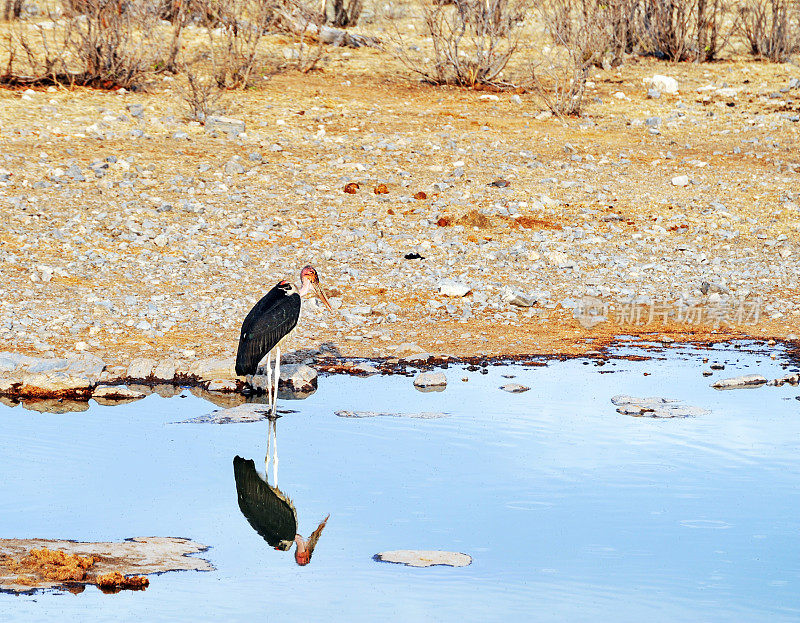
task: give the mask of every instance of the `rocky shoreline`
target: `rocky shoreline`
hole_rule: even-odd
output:
[[[245,378],[235,375],[233,358],[210,358],[197,360],[190,365],[181,365],[172,360],[136,358],[127,366],[108,364],[96,356],[84,352],[63,358],[41,358],[13,352],[0,352],[0,403],[13,404],[23,401],[30,405],[40,404],[42,410],[86,410],[90,398],[101,404],[121,404],[140,399],[154,392],[164,397],[178,395],[185,387],[222,407],[236,406],[254,395],[262,394],[268,389],[267,378],[260,369],[258,375]],[[318,374],[333,375],[370,376],[376,374],[393,374],[415,377],[414,384],[421,391],[444,389],[447,381],[441,371],[452,365],[464,365],[467,370],[486,372],[489,366],[513,363],[530,366],[545,366],[549,361],[582,358],[601,366],[614,359],[639,361],[658,357],[675,344],[672,339],[662,342],[620,342],[619,345],[636,346],[647,350],[647,355],[615,352],[606,348],[577,355],[520,355],[460,357],[448,354],[418,353],[399,358],[357,358],[337,356],[324,352],[309,356],[308,352],[288,353],[281,368],[279,390],[287,397],[302,397],[316,391]],[[759,376],[758,382],[737,379],[717,380],[713,387],[726,388],[767,385],[797,384],[798,374],[771,380]],[[794,342],[786,341],[780,344],[792,360],[800,360],[800,350]],[[769,348],[777,346],[778,341],[760,342]],[[711,347],[712,343],[695,343],[699,347]]]

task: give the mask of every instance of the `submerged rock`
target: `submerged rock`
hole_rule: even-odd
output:
[[[413,418],[420,419],[432,419],[449,417],[449,414],[438,412],[423,412],[411,413],[389,412],[361,411],[340,410],[335,412],[338,417],[351,418],[389,417]]]
[[[380,553],[375,555],[374,559],[377,561],[395,563],[415,567],[427,567],[439,565],[455,567],[465,567],[471,564],[472,560],[471,556],[463,553],[435,550],[395,550]]]
[[[767,383],[767,379],[761,375],[753,374],[719,380],[710,385],[716,389],[719,389],[752,388],[759,387]]]
[[[182,421],[177,423],[209,423],[220,424],[256,422],[266,419],[271,415],[272,408],[265,404],[246,403],[233,407],[214,411],[208,414],[187,420]]]
[[[618,407],[616,412],[637,417],[668,418],[680,418],[706,415],[711,412],[705,409],[684,405],[680,400],[657,397],[639,398],[626,395],[617,395],[611,398],[612,403]]]

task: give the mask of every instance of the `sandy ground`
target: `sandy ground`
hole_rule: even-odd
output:
[[[796,65],[733,61],[696,65],[633,59],[618,69],[594,72],[585,117],[577,119],[536,118],[543,106],[532,94],[499,93],[496,99],[482,92],[425,86],[404,78],[397,65],[375,49],[329,50],[322,71],[274,76],[257,88],[229,94],[226,113],[248,124],[246,138],[213,137],[188,120],[175,84],[168,80],[152,86],[150,92],[122,94],[83,89],[0,91],[0,165],[12,174],[0,189],[4,218],[0,228],[3,318],[32,318],[28,328],[1,326],[4,349],[39,355],[86,349],[112,362],[125,362],[136,356],[186,358],[235,354],[239,324],[249,305],[281,278],[294,279],[303,264],[311,261],[343,308],[392,302],[400,306],[394,322],[377,321],[373,312],[365,324],[338,323],[318,312],[307,318],[289,346],[300,348],[332,343],[346,356],[398,356],[414,350],[461,355],[580,353],[595,350],[626,334],[647,340],[718,341],[741,337],[791,339],[800,331],[796,273],[786,269],[800,254],[800,213],[796,206],[800,184],[800,123],[786,121],[800,109],[800,91],[779,92],[800,70]],[[514,200],[527,220],[492,217],[489,226],[461,229],[463,244],[508,249],[538,233],[585,226],[591,208],[594,235],[648,244],[654,223],[665,226],[652,243],[671,250],[686,226],[698,248],[728,264],[728,257],[752,257],[759,267],[748,284],[751,294],[784,309],[726,322],[648,319],[647,310],[634,323],[613,300],[605,322],[589,329],[558,303],[562,295],[580,299],[587,286],[604,283],[592,270],[603,264],[602,258],[581,259],[581,270],[558,267],[557,262],[526,258],[492,272],[492,260],[436,252],[433,222]],[[393,215],[391,228],[411,235],[396,245],[397,252],[432,249],[428,260],[442,277],[470,271],[482,262],[492,301],[500,286],[554,291],[551,307],[475,309],[469,318],[433,312],[427,302],[440,297],[430,282],[415,283],[414,273],[387,274],[404,261],[335,255],[353,243],[340,233]],[[200,197],[210,207],[203,216],[224,257],[277,258],[264,264],[249,259],[229,270],[213,261],[208,272],[158,275],[126,269],[134,257],[159,264],[159,257],[181,257],[185,244],[177,238],[161,247],[142,242],[149,256],[120,243],[117,230],[94,238],[110,220],[126,218],[132,200],[150,210],[155,231],[188,232],[198,219],[194,213],[155,211],[160,201],[176,205],[186,197]],[[122,322],[93,322],[85,301],[128,296],[186,301],[173,326],[141,331]],[[436,132],[452,137],[476,137],[499,150],[467,163],[464,187],[473,194],[452,202],[433,185],[451,172],[459,153],[429,145]],[[107,184],[123,178],[92,179],[89,162],[112,155],[135,156],[133,189]],[[705,206],[719,200],[736,218],[721,224],[743,235],[725,242],[709,238]],[[576,189],[560,183],[573,153],[598,163],[625,158],[625,170],[609,165],[582,172]],[[72,160],[88,170],[87,181],[50,188],[33,187]],[[679,79],[682,94],[647,100],[643,78],[662,73]],[[357,160],[344,147],[366,138],[404,138],[401,151],[377,148]],[[144,105],[146,120],[105,121],[114,132],[99,139],[93,133],[105,115],[124,116],[132,103]],[[763,240],[779,238],[789,253],[771,274]],[[193,311],[190,303],[203,293],[225,300],[217,316]],[[740,89],[733,106],[696,89],[723,83]],[[660,292],[645,271],[626,276],[629,288]],[[245,234],[278,215],[285,223],[259,240]],[[121,266],[96,276],[87,249]],[[695,122],[668,124],[678,102],[686,103]],[[498,178],[509,180],[512,194],[496,195],[485,185]],[[238,155],[248,172],[229,176],[223,165]],[[690,284],[664,284],[664,296],[685,286],[694,291],[704,278],[699,272]],[[641,120],[657,115],[665,119],[659,133],[651,133]],[[317,189],[317,198],[300,197],[292,191],[304,182]],[[82,245],[50,235],[58,229],[84,237]],[[671,185],[671,177],[687,173],[694,182],[684,189]],[[73,265],[42,280],[40,266],[65,266]],[[245,224],[232,223],[228,211],[240,211],[245,203]],[[341,192],[346,181],[361,182],[357,196]],[[248,157],[255,149],[263,158],[251,175]],[[380,197],[370,192],[377,183],[386,183],[389,193]],[[194,180],[186,186],[169,181],[178,173]],[[540,205],[534,199],[545,192],[557,205]],[[333,223],[324,209],[336,200],[337,218]],[[544,167],[526,168],[529,151]],[[425,200],[399,201],[419,191],[427,193]],[[142,127],[147,137],[131,138],[125,132]],[[737,274],[747,275],[747,265],[738,263]],[[337,144],[347,158],[337,164]],[[23,197],[24,210],[8,199]],[[174,139],[175,132],[187,132],[188,140]],[[602,215],[620,215],[619,220],[603,221]],[[453,227],[439,227],[449,237]],[[559,249],[570,253],[568,240]]]

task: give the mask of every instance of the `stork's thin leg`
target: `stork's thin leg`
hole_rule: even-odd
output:
[[[278,489],[278,465],[277,442],[277,433],[276,420],[273,419],[271,423],[272,423],[274,437],[273,444],[273,475],[274,487]]]
[[[267,385],[266,390],[268,393],[268,399],[271,398],[271,394],[268,392],[271,392],[271,375],[272,371],[271,364],[271,350],[266,356],[266,363],[265,367],[267,380]],[[269,404],[271,408],[271,401],[270,399]]]
[[[265,459],[265,477],[268,482],[269,470],[269,466],[271,454],[272,430],[272,423],[271,419],[268,423],[268,442],[267,451]]]
[[[281,352],[279,344],[276,348],[276,357],[274,373],[274,390],[273,399],[272,412],[273,418],[276,414],[277,402],[277,398],[278,388],[280,376],[280,364]]]

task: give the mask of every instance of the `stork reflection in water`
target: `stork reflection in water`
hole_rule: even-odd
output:
[[[318,297],[332,313],[333,310],[321,287],[317,271],[309,264],[300,271],[301,285],[299,289],[285,280],[281,281],[256,303],[244,319],[241,331],[236,361],[236,373],[241,376],[256,375],[262,360],[266,357],[267,388],[274,417],[280,371],[281,343],[291,332],[297,324],[301,309],[301,303],[304,298]],[[274,351],[275,358],[274,370],[271,367],[271,357]]]
[[[267,541],[269,545],[278,550],[287,551],[295,544],[295,560],[298,565],[305,565],[309,563],[314,550],[329,517],[325,517],[306,541],[298,532],[297,514],[293,501],[279,489],[277,483],[278,470],[276,418],[269,418],[268,447],[265,462],[265,478],[261,477],[256,470],[254,461],[236,456],[233,461],[238,503],[240,510],[254,530]],[[272,461],[274,486],[269,484],[269,466]]]

